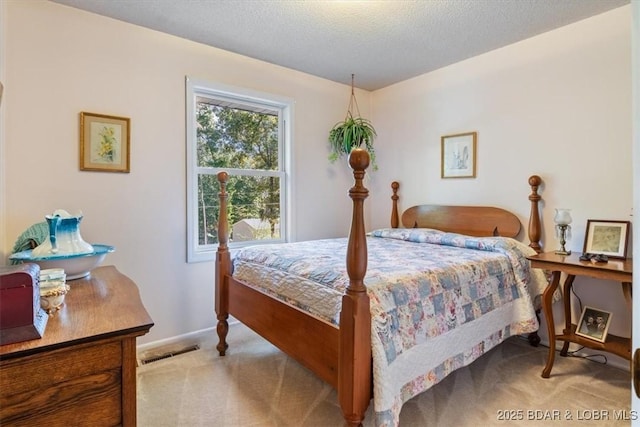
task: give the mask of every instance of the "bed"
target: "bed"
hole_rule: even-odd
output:
[[[365,233],[363,207],[368,191],[362,183],[370,158],[365,150],[354,150],[349,159],[356,183],[348,192],[353,201],[353,214],[349,238],[259,246],[241,249],[232,262],[228,246],[229,234],[227,215],[226,172],[217,174],[220,187],[219,244],[216,257],[215,300],[219,355],[224,356],[227,350],[228,318],[232,316],[252,329],[334,387],[347,425],[360,426],[373,396],[376,426],[397,425],[402,403],[434,385],[456,369],[468,364],[511,335],[529,334],[532,343],[537,344],[536,300],[546,284],[542,272],[530,269],[526,256],[540,251],[539,176],[529,178],[531,211],[528,232],[530,242],[528,246],[513,239],[520,233],[521,223],[514,214],[499,208],[425,205],[409,208],[402,215],[402,229],[398,212],[398,183],[393,182],[391,228]],[[391,258],[401,253],[403,259]]]

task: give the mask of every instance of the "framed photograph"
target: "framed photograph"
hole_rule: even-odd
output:
[[[589,219],[587,222],[587,226],[583,253],[600,254],[606,255],[611,258],[616,258],[625,259],[627,254],[627,247],[629,236],[630,221],[595,220]]]
[[[585,306],[582,313],[576,330],[576,334],[596,341],[604,343],[606,338],[611,320],[612,314],[613,313],[591,307]]]
[[[441,178],[476,178],[476,154],[477,132],[471,132],[444,136],[441,137]]]
[[[80,112],[80,169],[87,171],[121,172],[129,173],[130,169],[130,118],[84,112]]]

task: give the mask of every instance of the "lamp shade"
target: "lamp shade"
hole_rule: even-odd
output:
[[[570,213],[571,209],[557,208],[555,211],[554,222],[558,225],[567,225],[571,224],[572,220]]]

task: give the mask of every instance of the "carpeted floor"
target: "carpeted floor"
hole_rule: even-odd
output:
[[[139,427],[182,426],[248,427],[297,426],[329,427],[344,425],[335,390],[240,323],[230,327],[228,340],[230,347],[226,357],[219,357],[215,348],[217,337],[213,334],[200,340],[201,349],[139,366],[138,371],[138,423]],[[630,426],[630,375],[628,371],[576,357],[557,357],[549,380],[539,377],[547,356],[547,347],[532,348],[522,339],[514,336],[467,367],[458,370],[430,390],[405,403],[401,415],[400,426],[535,426]],[[370,405],[364,425],[373,426],[372,409]]]

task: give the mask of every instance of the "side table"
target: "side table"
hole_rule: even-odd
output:
[[[571,316],[571,301],[570,294],[575,276],[584,276],[599,279],[616,281],[622,283],[622,291],[630,310],[631,308],[632,294],[632,259],[617,260],[612,258],[606,263],[595,263],[580,260],[581,253],[573,253],[569,255],[561,255],[550,252],[529,256],[531,267],[552,271],[552,279],[544,291],[542,301],[542,309],[547,322],[549,341],[549,352],[547,362],[542,372],[542,378],[549,378],[555,356],[556,340],[565,341],[560,354],[565,357],[568,352],[569,344],[573,342],[585,347],[612,353],[631,361],[631,339],[608,334],[605,342],[603,343],[580,336],[575,333],[577,325],[572,323]],[[553,296],[559,285],[562,272],[567,275],[562,290],[564,307],[565,327],[561,335],[556,335],[552,309]]]

